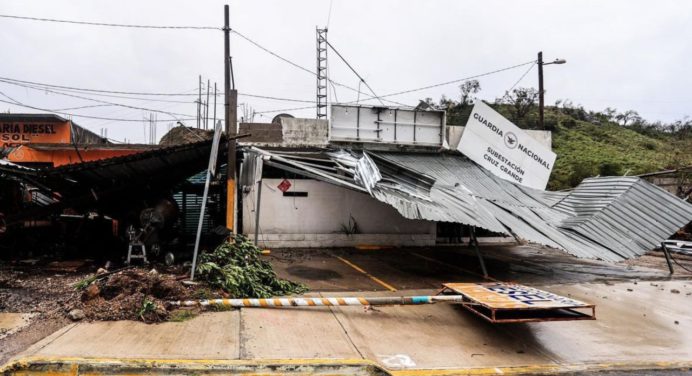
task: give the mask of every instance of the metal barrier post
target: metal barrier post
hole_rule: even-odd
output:
[[[669,251],[666,246],[664,241],[663,243],[662,241],[661,246],[662,250],[665,256],[668,267],[671,275],[674,273],[673,266],[671,261],[671,257]]]

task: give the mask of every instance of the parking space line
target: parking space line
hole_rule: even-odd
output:
[[[372,275],[363,269],[349,261],[339,256],[333,255],[333,256],[346,264],[357,271],[363,274],[378,284],[389,290],[394,292],[398,290],[391,285]]]
[[[444,262],[434,258],[422,255],[418,253],[414,252],[410,252],[410,254],[419,258],[445,266],[449,268],[454,269],[480,277],[489,280],[496,282],[502,282],[490,276],[484,276],[471,270]]]

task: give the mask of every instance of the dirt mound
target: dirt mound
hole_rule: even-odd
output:
[[[125,270],[97,279],[82,291],[81,299],[73,308],[82,310],[87,320],[141,320],[147,322],[159,322],[168,319],[169,314],[165,307],[166,302],[172,300],[190,299],[196,295],[197,287],[190,287],[183,284],[173,276],[143,269],[131,269]]]
[[[212,139],[213,137],[213,131],[206,130],[182,126],[178,126],[173,128],[161,138],[159,144],[166,146],[182,144],[202,141]]]

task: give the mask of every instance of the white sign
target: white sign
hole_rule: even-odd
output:
[[[330,141],[343,142],[378,143],[414,145],[428,147],[440,147],[443,143],[445,131],[445,111],[421,110],[368,106],[332,104],[331,108],[330,131]]]
[[[499,177],[529,187],[544,190],[546,186],[556,158],[555,154],[483,102],[478,101],[474,106],[458,146],[457,150],[464,154],[469,158]]]

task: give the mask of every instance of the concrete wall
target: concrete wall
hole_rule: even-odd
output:
[[[277,123],[240,123],[238,134],[242,135],[249,134],[251,136],[240,139],[240,143],[274,144],[281,144],[283,140],[283,135],[282,126]]]
[[[447,125],[446,131],[447,135],[447,140],[450,149],[456,150],[460,140],[466,126]],[[536,130],[523,130],[528,134],[544,146],[552,150],[552,134],[550,131]]]
[[[403,217],[392,207],[378,201],[366,194],[342,188],[320,181],[304,179],[290,181],[292,185],[289,192],[308,192],[308,197],[286,197],[277,187],[282,179],[264,179],[263,183],[260,213],[260,244],[269,247],[313,247],[371,245],[415,246],[434,245],[436,236],[436,226],[434,222],[419,220],[410,220]],[[255,220],[256,186],[252,191],[243,196],[243,231],[252,238],[254,234]],[[344,233],[342,227],[348,226],[351,215],[357,224],[359,233],[349,235]]]
[[[328,144],[329,130],[328,120],[324,120],[295,118],[280,118],[280,123],[241,123],[239,127],[239,134],[251,134],[251,136],[243,138],[239,140],[240,144],[248,145],[278,147],[324,147]]]
[[[322,145],[327,145],[329,136],[329,125],[328,120],[307,119],[297,118],[281,118],[281,122],[283,134],[283,146]]]
[[[641,177],[649,182],[658,186],[672,194],[684,199],[686,198],[685,193],[689,192],[692,188],[692,181],[689,177],[690,172],[682,172],[678,173],[674,173]]]

